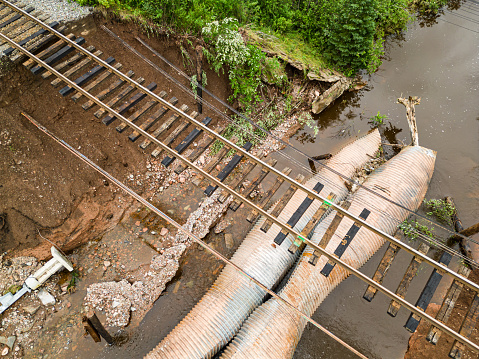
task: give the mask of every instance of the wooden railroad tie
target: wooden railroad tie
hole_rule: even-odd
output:
[[[224,145],[203,169],[205,172],[210,173],[216,166],[226,155],[230,150],[231,148],[226,145]],[[193,179],[193,183],[198,186],[200,185],[204,178],[202,175],[199,174]],[[233,136],[230,140],[234,145],[238,140],[237,136]]]
[[[180,136],[180,134],[190,126],[190,122],[187,120],[183,120],[163,141],[163,142],[166,146],[170,147],[175,140]],[[159,146],[155,147],[157,148],[150,154],[155,158],[160,156],[163,151],[163,149]],[[198,112],[194,111],[193,111],[188,115],[192,118],[195,119],[199,114]]]
[[[53,67],[56,71],[60,71],[64,70],[64,69],[74,65],[79,61],[85,58],[85,54],[81,52],[77,52],[76,54],[57,65]],[[42,79],[46,79],[53,75],[50,71],[46,71],[41,74]],[[95,51],[95,47],[93,46],[89,46],[85,49],[89,52],[91,52]],[[99,51],[94,53],[95,56],[98,52],[100,54],[96,56],[101,56],[102,53],[103,52]],[[67,73],[66,71],[63,75],[68,77]],[[53,80],[56,81],[57,79]]]
[[[479,318],[479,294],[476,293],[467,314],[462,323],[459,332],[459,334],[467,338],[469,338],[476,326],[476,324]],[[456,340],[455,340],[452,348],[449,354],[450,357],[456,359],[460,359],[466,348],[464,344]]]
[[[244,157],[244,155],[240,154],[235,154],[233,157],[225,167],[220,171],[216,177],[222,182],[223,182]],[[209,185],[204,192],[208,197],[212,195],[214,191],[218,188],[218,185]],[[245,151],[249,151],[252,147],[252,143],[248,142],[246,142],[242,147]]]
[[[416,276],[420,265],[422,262],[422,258],[414,256],[411,261],[400,283],[399,284],[395,294],[404,299],[406,295],[410,285],[412,281]],[[401,306],[397,301],[391,300],[387,313],[394,318],[396,316]],[[430,248],[427,244],[421,243],[418,249],[419,252],[425,255],[427,254]]]
[[[250,196],[253,191],[257,188],[264,179],[270,172],[270,170],[266,168],[262,168],[261,171],[245,189],[242,193],[244,197],[246,197]],[[235,211],[241,206],[242,202],[236,199],[231,203],[230,208],[234,211]],[[277,160],[275,159],[271,159],[266,162],[269,166],[273,167],[277,164]]]
[[[300,206],[296,210],[290,218],[286,224],[291,228],[293,228],[304,214],[313,202],[314,198],[308,195],[302,202]],[[282,244],[288,233],[283,228],[277,235],[274,240],[274,244],[280,245]],[[313,190],[319,194],[324,187],[323,183],[317,182],[315,186],[314,185]]]
[[[441,280],[444,274],[436,269],[434,269],[428,280],[426,285],[422,291],[417,301],[415,306],[420,310],[425,311]],[[413,334],[415,332],[422,318],[415,314],[411,313],[404,327]],[[441,257],[439,261],[442,265],[448,266],[453,256],[448,252],[444,252]]]
[[[190,132],[185,138],[182,142],[175,147],[175,150],[178,154],[182,154],[196,139],[203,131],[202,129],[196,128]],[[174,161],[176,157],[174,157],[166,156],[161,163],[166,167],[168,167]],[[210,117],[206,117],[202,122],[203,125],[207,126],[211,123],[212,119]]]
[[[299,251],[301,252],[305,246],[305,240],[317,225],[331,206],[331,202],[335,202],[334,201],[337,197],[332,191],[328,196],[326,200],[322,203],[320,207],[313,216],[308,223],[301,232],[299,237],[292,243],[288,250],[290,253],[295,254]]]
[[[175,122],[179,119],[180,115],[176,113],[173,113],[165,122],[161,124],[161,126],[156,129],[152,134],[153,137],[158,138],[164,133],[170,129]],[[150,145],[152,141],[148,139],[146,139],[140,144],[140,148],[145,149]],[[181,105],[179,109],[183,112],[187,112],[189,110],[188,105],[184,104],[182,105]],[[165,115],[163,111],[160,115],[161,116]],[[129,139],[133,141],[137,139],[136,138],[132,139],[132,138]],[[159,112],[163,110],[161,109],[160,108]]]
[[[146,94],[140,91],[134,95],[127,101],[118,107],[116,109],[116,113],[117,112],[122,115],[133,107],[137,104],[147,96]],[[109,125],[116,119],[116,116],[109,114],[102,119],[102,123],[108,126]],[[154,91],[157,87],[156,83],[153,82],[146,86],[149,91]]]
[[[161,118],[165,115],[168,110],[165,106],[160,106],[160,108],[156,111],[143,122],[139,126],[142,130],[147,131]],[[130,141],[134,142],[141,136],[140,133],[135,130],[128,136]],[[116,129],[120,133],[129,126],[125,123],[121,123]],[[170,104],[175,105],[177,104],[178,100],[176,97],[172,97],[169,101]],[[167,95],[166,91],[162,91],[159,95],[162,99],[165,99]],[[135,122],[138,117],[135,116]],[[156,101],[155,104],[156,106]]]
[[[24,46],[32,41],[32,40],[49,33],[49,31],[45,29],[42,28],[19,42],[18,43],[19,46]],[[13,53],[16,49],[14,47],[10,47],[3,52],[4,56],[9,56],[13,54]],[[55,28],[59,26],[59,22],[55,21],[47,25],[50,27],[55,29]],[[40,47],[47,43],[54,38],[51,35],[48,40],[46,38]],[[34,51],[33,44],[30,44],[32,45],[25,47],[29,51]],[[67,28],[63,26],[57,30],[62,32]]]
[[[85,84],[96,77],[98,75],[107,69],[105,67],[101,65],[97,65],[92,69],[75,80],[73,81],[76,85],[81,86]],[[66,86],[59,91],[59,92],[62,96],[66,96],[70,94],[76,90],[70,86]],[[112,57],[110,57],[104,61],[108,64],[110,65],[116,60]]]
[[[396,244],[389,243],[388,247],[372,278],[376,283],[381,284],[400,248]],[[369,285],[366,290],[363,296],[364,299],[370,302],[373,300],[378,290],[373,286]]]
[[[236,176],[229,184],[229,186],[239,193],[243,182],[251,171],[256,167],[256,162],[250,160],[249,159],[240,171],[239,175]],[[219,196],[217,200],[221,203],[224,203],[227,198],[229,198],[229,193],[223,191],[223,193]],[[263,151],[260,151],[260,153],[256,155],[259,160],[263,159]]]
[[[74,50],[74,46],[66,45],[45,59],[44,61],[47,65],[52,66],[64,58]],[[45,69],[42,65],[36,65],[31,68],[31,72],[36,75],[42,73]],[[83,45],[85,43],[85,39],[83,37],[79,37],[74,40],[75,43],[79,45]]]
[[[341,258],[351,242],[354,238],[362,226],[360,223],[355,222],[350,228],[347,233],[338,246],[335,251],[334,254],[337,258]],[[334,268],[336,264],[330,259],[325,265],[321,271],[324,276],[328,277]],[[371,212],[368,209],[364,208],[358,217],[365,221]]]
[[[280,187],[284,182],[284,178],[281,177],[277,177],[276,180],[269,190],[265,193],[259,202],[258,207],[262,209],[269,208],[271,204],[271,200],[273,196]],[[252,209],[252,212],[248,215],[247,220],[248,222],[253,223],[258,219],[259,215],[258,211]],[[285,167],[282,172],[285,176],[289,176],[291,172],[291,168]]]
[[[133,85],[127,85],[118,95],[108,101],[107,106],[111,108],[115,107],[118,104],[125,98],[133,92],[135,88]],[[107,111],[107,110],[103,108],[99,108],[94,114],[95,117],[98,118],[102,117]],[[109,96],[115,91],[121,87],[123,83],[112,89],[109,92],[100,94],[106,99]],[[136,81],[140,84],[143,84],[145,80],[143,77],[139,77]],[[115,86],[118,82],[114,84]]]
[[[122,85],[126,83],[125,79],[121,78],[116,81],[112,83],[105,89],[99,93],[95,96],[98,100],[102,101],[104,100],[121,88]],[[101,75],[95,80],[85,87],[85,90],[90,87],[90,90],[96,87],[102,82],[108,78],[111,73],[107,72]],[[84,110],[88,110],[97,104],[93,100],[89,100],[83,104],[82,107]],[[134,76],[134,72],[130,70],[125,75],[130,78]],[[72,97],[76,101],[81,97],[79,92]],[[141,77],[137,79],[137,82],[141,80]],[[106,104],[109,106],[112,104],[110,102]],[[139,82],[142,83],[143,81]]]
[[[290,186],[277,203],[273,209],[270,214],[274,217],[278,217],[289,201],[290,201],[297,189],[297,187],[291,184]],[[260,229],[265,233],[269,230],[273,223],[269,218],[263,224]],[[295,179],[299,184],[303,184],[305,178],[302,174],[298,174]]]
[[[65,77],[70,78],[70,77],[75,75],[79,72],[81,71],[91,63],[91,59],[89,58],[84,58],[79,62],[75,65],[65,72],[63,74]],[[51,86],[57,87],[63,82],[60,78],[57,78],[51,82]],[[103,54],[103,52],[99,50],[95,52],[92,54],[99,57]],[[75,59],[74,55],[71,59]],[[81,54],[83,53],[79,53],[77,54]]]
[[[196,160],[215,140],[214,136],[210,134],[205,135],[203,138],[192,152],[187,156],[188,160],[192,162]],[[184,171],[187,167],[187,165],[183,163],[180,163],[176,168],[174,172],[177,174],[179,174]],[[223,126],[217,126],[214,131],[219,134],[220,134],[224,131],[225,127]]]

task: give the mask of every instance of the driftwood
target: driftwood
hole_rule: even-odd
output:
[[[455,209],[451,217],[455,231],[463,235],[464,230],[462,223],[457,214],[457,209],[453,200],[452,197],[445,197],[445,201]],[[451,237],[450,236],[450,240],[457,241],[459,242],[460,249],[463,255],[472,261],[474,261],[472,254],[472,251],[467,239],[456,235]],[[476,227],[476,234],[479,230],[479,223],[472,227]],[[473,234],[473,233],[468,236]]]
[[[198,112],[200,115],[202,112],[202,82],[203,84],[202,79],[203,72],[202,68],[203,58],[203,47],[199,45],[197,45],[195,50],[196,54],[196,65],[197,84],[198,84],[196,89],[198,98],[197,104]]]
[[[418,139],[418,134],[415,115],[415,107],[413,106],[420,104],[421,99],[416,96],[409,96],[408,100],[402,97],[398,98],[397,102],[402,104],[406,107],[407,115],[407,119],[411,134],[412,138],[412,146],[419,146]]]
[[[321,112],[339,97],[344,93],[344,91],[348,90],[353,80],[349,78],[342,78],[342,79],[333,84],[331,87],[315,99],[312,104],[312,112],[316,114]]]

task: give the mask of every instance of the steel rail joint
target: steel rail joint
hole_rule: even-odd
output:
[[[116,117],[162,148],[193,168],[202,173],[205,177],[214,182],[220,187],[258,211],[258,212],[272,221],[286,231],[296,237],[301,234],[279,221],[268,213],[234,191],[214,177],[205,171],[201,169],[166,145],[106,105],[72,81],[25,49],[0,32],[0,37],[9,43],[18,50],[28,56],[56,76],[60,78],[72,87]],[[397,301],[414,313],[427,320],[473,350],[479,353],[479,346],[478,346],[435,319],[424,312],[419,310],[414,306],[357,270],[309,240],[306,240],[305,243],[316,249],[329,259],[388,296]],[[350,214],[346,211],[339,211],[355,221],[356,216]],[[369,229],[379,235],[383,232],[373,227]],[[438,264],[438,270],[450,271],[448,268]],[[190,237],[190,234],[180,226],[181,230]],[[366,223],[358,217],[357,217],[357,222]],[[237,270],[241,268],[232,263]],[[316,195],[323,202],[326,200]],[[211,250],[211,252],[217,254],[216,250]],[[471,286],[475,288],[475,284],[471,282]],[[458,274],[451,271],[453,276]],[[333,203],[332,207],[339,207]],[[255,282],[261,283],[252,277]],[[241,272],[249,277],[246,272]],[[366,228],[371,226],[365,224]],[[311,191],[312,195],[317,194]],[[297,183],[292,180],[292,184]],[[402,242],[398,241],[400,246]],[[458,278],[463,279],[459,275]]]
[[[286,176],[280,171],[270,166],[228,140],[224,138],[213,130],[194,119],[168,102],[108,64],[56,30],[5,0],[0,0],[9,7],[22,14],[54,34],[106,68],[110,72],[112,72],[174,112],[183,117],[196,126],[211,134],[218,139],[231,148],[241,153],[249,159],[267,169],[314,198],[323,202],[326,198],[300,184],[288,176]],[[443,271],[476,292],[479,292],[479,286],[439,263],[431,259],[425,255],[397,239],[380,230],[375,228],[360,218],[346,211],[339,206],[333,203],[333,209],[354,221],[360,224],[374,233],[391,242],[413,255],[420,258],[435,268]],[[94,102],[98,104],[116,117],[128,124],[129,121],[117,115],[115,111],[106,107],[94,100]],[[143,134],[145,132],[133,124],[128,125]],[[20,50],[17,44],[12,41],[8,38],[8,42]],[[36,57],[28,52],[21,50],[30,57]],[[63,80],[71,84],[70,80]],[[75,83],[73,87],[78,90]],[[177,153],[175,157],[181,157]],[[2,33],[2,38],[6,39]],[[45,64],[44,67],[50,67]],[[37,62],[42,61],[38,59]]]

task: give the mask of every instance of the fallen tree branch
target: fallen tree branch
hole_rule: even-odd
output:
[[[421,99],[416,96],[409,96],[408,100],[402,97],[398,98],[397,102],[402,104],[406,107],[407,115],[407,119],[412,138],[412,146],[419,146],[418,139],[418,134],[415,115],[415,107],[413,106],[420,104]]]

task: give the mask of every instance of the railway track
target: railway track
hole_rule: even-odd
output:
[[[60,94],[78,103],[104,124],[127,136],[131,142],[138,144],[139,150],[159,159],[165,167],[171,167],[177,175],[189,167],[194,169],[198,174],[194,181],[196,185],[207,184],[205,195],[210,196],[217,191],[222,191],[217,200],[224,202],[230,196],[233,200],[229,208],[236,211],[242,203],[252,208],[247,220],[253,223],[261,216],[268,218],[261,229],[266,233],[274,223],[283,229],[273,242],[280,246],[288,233],[297,239],[289,249],[292,254],[308,245],[315,250],[309,264],[314,265],[322,254],[330,260],[323,270],[326,277],[335,265],[339,265],[366,282],[368,286],[364,298],[370,302],[378,290],[393,299],[388,311],[393,317],[401,305],[412,312],[405,326],[408,330],[414,333],[421,319],[431,322],[432,326],[427,339],[435,345],[443,331],[457,340],[451,350],[451,357],[460,358],[466,346],[479,353],[479,346],[468,339],[476,325],[479,314],[479,286],[467,279],[471,269],[461,267],[458,274],[448,267],[453,256],[446,249],[438,263],[427,256],[428,247],[423,245],[417,250],[369,225],[367,221],[367,207],[360,217],[352,215],[347,209],[334,202],[335,193],[321,193],[322,183],[313,189],[303,186],[304,177],[292,173],[290,168],[276,169],[274,160],[265,161],[260,153],[257,157],[250,154],[251,142],[237,147],[235,138],[228,140],[223,137],[224,127],[219,125],[213,126],[211,117],[201,115],[162,90],[154,82],[150,83],[134,72],[126,69],[112,57],[87,44],[86,39],[65,32],[66,27],[56,22],[48,22],[48,16],[16,1],[0,0],[0,46],[10,45],[3,53],[16,63],[21,63],[34,74],[43,78],[59,89]],[[361,226],[389,241],[389,246],[374,276],[370,278],[341,261],[340,257]],[[317,245],[309,241],[308,236],[313,227],[330,210],[336,211],[336,218],[333,222],[336,227],[344,216],[355,221],[346,243],[333,254],[325,252],[325,244]],[[412,255],[411,263],[395,293],[380,285],[400,248]],[[476,294],[458,334],[446,324],[459,293],[465,287],[472,289]],[[403,299],[421,261],[435,268],[416,303],[412,304]],[[425,310],[442,279],[447,277],[454,279],[445,297],[441,309],[435,319],[426,314]],[[287,222],[278,221],[277,217],[296,191],[304,192],[307,198]],[[314,198],[324,203],[306,226],[307,230],[300,233],[293,228],[298,219],[306,212]],[[203,169],[194,163],[217,139],[225,145]],[[257,205],[252,201],[250,195],[268,177],[271,184]],[[224,167],[217,171],[216,166],[223,161],[231,150],[235,153]],[[273,204],[273,196],[277,193],[283,193],[280,200]],[[247,179],[251,180],[246,188],[241,191],[241,184]],[[231,175],[236,170],[236,176]]]

